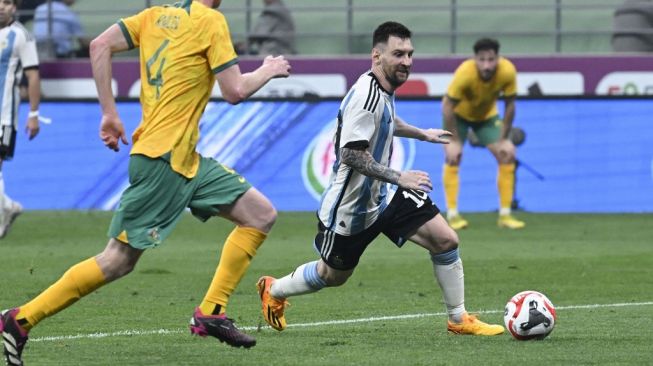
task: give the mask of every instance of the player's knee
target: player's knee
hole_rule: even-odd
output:
[[[107,282],[110,282],[125,276],[133,271],[136,263],[125,262],[119,261],[113,261],[109,260],[109,261],[102,262],[98,261],[98,263],[101,263],[100,266],[103,273]]]
[[[510,155],[503,156],[503,157],[499,159],[499,164],[511,164],[515,163],[515,158],[514,154],[510,154]]]
[[[272,205],[268,205],[265,209],[260,212],[257,219],[257,228],[264,232],[269,232],[276,221],[278,214],[276,209]]]
[[[454,166],[459,166],[462,158],[462,154],[456,154],[458,155],[448,156],[445,159],[447,165]]]
[[[501,144],[497,155],[497,159],[500,164],[511,164],[515,162],[516,152],[516,147],[511,143],[506,141],[502,146]]]
[[[127,275],[133,271],[135,267],[135,263],[123,263],[122,265],[117,268],[117,274],[119,277],[123,277]]]
[[[237,221],[240,226],[252,227],[265,233],[269,232],[276,221],[277,217],[277,212],[273,205],[268,202],[268,203],[249,208]]]
[[[96,256],[96,260],[107,282],[110,282],[126,275],[132,272],[136,265],[140,256],[139,252],[132,251],[122,243],[118,244],[116,243],[120,243],[113,238],[103,252]]]
[[[510,149],[502,150],[499,156],[498,160],[500,164],[511,164],[515,162],[515,152],[514,148]]]
[[[459,239],[457,233],[452,229],[448,230],[437,239],[436,243],[437,251],[440,252],[445,252],[457,248],[459,244]]]

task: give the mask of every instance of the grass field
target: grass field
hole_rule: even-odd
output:
[[[365,253],[355,274],[345,286],[292,299],[287,315],[290,327],[281,333],[263,327],[254,283],[261,274],[284,275],[300,264],[316,257],[311,246],[315,224],[314,213],[282,213],[274,230],[230,302],[229,315],[258,339],[257,346],[249,350],[228,348],[214,340],[190,337],[187,324],[193,309],[202,298],[217,263],[219,248],[231,227],[225,220],[213,220],[204,225],[187,216],[163,247],[146,252],[133,274],[88,296],[74,306],[45,321],[33,330],[23,357],[27,365],[405,365],[527,364],[532,365],[653,364],[653,215],[565,215],[521,214],[528,224],[525,230],[514,232],[496,229],[493,214],[468,215],[472,226],[461,234],[461,254],[465,265],[467,309],[479,312],[484,320],[502,323],[504,303],[518,291],[532,289],[544,292],[558,308],[558,321],[552,335],[544,341],[519,342],[506,335],[487,338],[447,335],[444,307],[425,251],[410,244],[399,251],[385,239],[378,239]],[[111,213],[47,212],[27,212],[17,221],[10,234],[0,242],[3,276],[0,286],[0,307],[5,308],[24,303],[60,276],[69,266],[102,250]]]

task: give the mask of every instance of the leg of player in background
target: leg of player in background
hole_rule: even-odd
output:
[[[434,274],[442,292],[448,315],[448,330],[453,333],[462,334],[485,335],[497,335],[503,333],[503,326],[487,324],[470,315],[466,311],[464,303],[464,274],[462,262],[459,256],[458,247],[458,237],[456,233],[447,223],[442,216],[438,214],[419,228],[416,233],[410,236],[409,240],[429,250],[433,264]]]
[[[3,213],[9,210],[10,210],[14,203],[11,199],[5,192],[5,187],[3,174],[1,170],[0,171],[0,209],[2,209]]]
[[[60,279],[29,302],[17,308],[4,311],[0,320],[0,330],[3,334],[3,341],[4,351],[8,364],[22,364],[21,357],[22,351],[28,338],[27,333],[42,320],[53,315],[75,303],[76,301],[100,287],[131,272],[135,266],[143,252],[115,239],[110,239],[103,252],[94,257],[89,258],[69,268]]]
[[[517,176],[520,165],[520,161],[516,159],[515,160],[515,167],[513,175],[513,193],[511,205],[511,209],[514,210],[520,210],[519,201],[516,194],[517,188]]]
[[[445,158],[445,163],[443,167],[443,184],[447,208],[447,218],[452,228],[459,230],[468,226],[468,222],[458,213],[458,198],[460,185],[459,172],[459,168],[462,157],[463,142],[457,140],[453,140],[448,144],[444,144]]]
[[[2,169],[2,163],[3,161],[0,157],[0,239],[5,237],[9,230],[9,229],[16,217],[22,213],[22,207],[19,203],[14,201],[5,193],[5,189],[4,180]]]
[[[487,145],[487,147],[495,157],[498,163],[497,185],[499,194],[500,207],[499,212],[498,226],[513,229],[520,229],[524,227],[525,223],[513,217],[511,213],[512,201],[514,194],[515,166],[515,153],[516,149],[513,143],[507,139],[502,139],[497,142]]]
[[[232,205],[222,209],[220,215],[234,222],[237,226],[231,233],[223,246],[220,260],[214,276],[204,299],[199,307],[204,315],[217,315],[225,312],[229,298],[244,275],[257,251],[264,241],[276,220],[277,212],[271,203],[264,195],[254,188],[251,188]]]

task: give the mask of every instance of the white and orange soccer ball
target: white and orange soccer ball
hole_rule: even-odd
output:
[[[505,325],[514,338],[520,340],[543,339],[549,335],[555,326],[556,320],[556,314],[554,306],[544,294],[536,291],[523,291],[512,297],[505,307],[504,319]]]

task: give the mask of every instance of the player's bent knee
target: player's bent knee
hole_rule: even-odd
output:
[[[98,256],[98,263],[104,276],[106,281],[109,282],[123,277],[132,272],[135,267],[135,263],[123,262],[118,261],[109,259],[105,260],[101,260]]]
[[[276,209],[270,204],[262,210],[259,210],[255,216],[254,221],[251,226],[256,228],[264,232],[269,232],[276,221],[278,214]]]
[[[498,158],[500,164],[511,164],[515,162],[515,151],[513,147],[513,149],[509,149],[501,152],[503,153]]]
[[[266,212],[263,219],[263,223],[271,228],[277,220],[278,214],[277,210],[273,207],[275,206],[270,205],[268,210]]]
[[[231,219],[236,221],[239,225],[253,227],[266,233],[270,231],[276,220],[277,216],[277,211],[269,200],[261,193],[254,188],[251,188],[236,203],[236,209],[231,212]]]
[[[462,159],[462,155],[460,154],[458,154],[450,157],[446,157],[445,160],[446,164],[452,166],[459,166]]]
[[[105,249],[96,258],[98,265],[103,273],[107,282],[123,277],[133,271],[143,251],[131,247],[127,244],[115,239],[111,239]]]
[[[115,269],[116,278],[120,278],[125,276],[132,272],[133,272],[134,268],[135,268],[135,264],[126,263],[128,264],[123,264],[119,266]]]
[[[438,252],[443,252],[451,250],[457,248],[459,245],[459,239],[457,233],[452,229],[451,229],[437,239],[436,244],[436,248]]]
[[[500,159],[499,160],[499,164],[503,165],[508,164],[514,164],[515,162],[515,157],[513,156],[507,156]]]

